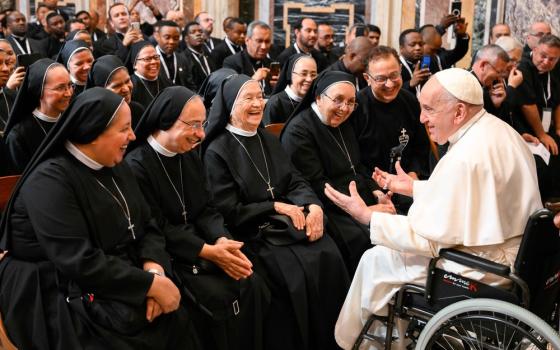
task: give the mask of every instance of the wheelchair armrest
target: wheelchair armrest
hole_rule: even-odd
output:
[[[509,277],[510,273],[510,267],[473,255],[460,251],[452,249],[442,249],[439,253],[439,257],[473,268],[479,269],[488,272],[504,277]]]

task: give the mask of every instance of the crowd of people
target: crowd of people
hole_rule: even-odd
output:
[[[3,214],[0,229],[0,309],[10,340],[20,349],[350,349],[370,314],[385,315],[389,300],[403,283],[424,284],[428,260],[450,246],[509,266],[513,264],[527,218],[547,201],[560,196],[560,41],[547,22],[532,23],[521,43],[502,22],[491,29],[490,43],[475,51],[469,70],[453,67],[467,55],[471,41],[464,18],[446,14],[439,23],[401,31],[398,48],[380,45],[381,30],[375,25],[358,23],[347,29],[343,46],[335,46],[333,26],[304,16],[292,24],[294,39],[288,48],[274,44],[271,25],[257,20],[248,23],[232,16],[223,21],[224,39],[213,37],[213,15],[201,11],[191,22],[179,11],[160,12],[151,0],[134,1],[128,6],[117,1],[107,9],[108,31],[97,29],[99,14],[80,10],[71,20],[50,0],[36,7],[37,23],[28,23],[23,13],[11,9],[0,14],[3,36],[0,40],[0,175],[21,175]],[[140,2],[154,14],[155,24],[141,23],[135,6]],[[504,282],[451,265],[453,271],[497,285]],[[457,38],[452,49],[442,48],[442,35],[449,31]],[[279,136],[265,130],[271,124],[282,124]]]

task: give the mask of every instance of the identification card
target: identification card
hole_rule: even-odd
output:
[[[552,109],[550,108],[544,108],[543,111],[542,125],[545,132],[547,132],[549,131],[552,119]]]

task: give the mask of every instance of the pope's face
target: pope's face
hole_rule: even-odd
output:
[[[432,141],[436,142],[437,144],[442,145],[446,143],[448,139],[458,128],[454,121],[457,110],[457,104],[444,99],[448,96],[436,79],[432,77],[425,85],[421,91],[419,98],[421,109],[420,121],[427,127],[429,135]]]
[[[244,85],[239,94],[231,113],[231,121],[234,126],[247,131],[255,131],[258,127],[262,119],[264,106],[265,104],[261,87],[257,81],[250,81]]]

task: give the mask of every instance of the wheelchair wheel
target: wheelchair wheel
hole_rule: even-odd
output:
[[[449,349],[453,350],[512,349],[529,350],[538,349],[542,350],[553,349],[560,349],[560,337],[547,323],[532,313],[514,304],[492,299],[470,299],[451,304],[438,312],[426,325],[418,339],[417,349]]]

